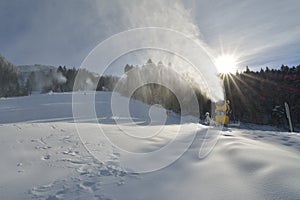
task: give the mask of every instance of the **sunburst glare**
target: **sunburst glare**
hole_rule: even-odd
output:
[[[237,58],[233,55],[221,55],[215,59],[215,66],[216,66],[219,73],[224,74],[235,73],[237,69]]]

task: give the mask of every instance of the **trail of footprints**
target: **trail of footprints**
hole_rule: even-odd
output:
[[[30,199],[46,199],[50,200],[65,199],[84,199],[89,199],[110,200],[106,198],[101,190],[101,186],[104,184],[111,184],[119,186],[125,183],[125,176],[136,176],[139,174],[132,174],[127,172],[118,165],[119,154],[117,153],[110,154],[111,161],[103,164],[86,152],[76,133],[70,133],[62,129],[60,129],[61,134],[50,134],[49,136],[31,141],[37,143],[35,149],[42,152],[41,160],[48,163],[48,165],[58,167],[67,167],[72,169],[75,171],[74,175],[64,179],[55,181],[47,185],[35,187],[29,190]],[[53,130],[60,130],[56,127],[52,126]]]

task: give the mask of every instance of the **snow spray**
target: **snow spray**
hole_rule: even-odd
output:
[[[154,1],[134,1],[122,6],[124,12],[123,19],[130,29],[114,35],[102,42],[93,49],[82,62],[81,66],[100,75],[106,74],[107,70],[119,65],[126,66],[125,61],[135,62],[144,61],[149,58],[172,64],[167,67],[147,66],[145,73],[137,73],[129,86],[124,88],[125,75],[120,79],[111,95],[111,110],[112,116],[106,116],[114,120],[115,124],[123,135],[122,141],[128,141],[128,146],[135,142],[149,139],[153,140],[163,133],[166,118],[150,113],[157,108],[148,109],[151,122],[146,126],[141,126],[133,120],[129,108],[130,98],[121,97],[122,90],[126,90],[129,97],[138,89],[148,84],[157,84],[167,88],[174,93],[180,104],[181,112],[179,116],[180,125],[172,134],[172,140],[159,149],[145,153],[133,152],[120,145],[114,139],[112,134],[99,123],[97,115],[103,110],[95,110],[95,91],[84,93],[73,93],[73,114],[75,122],[80,122],[87,119],[92,122],[99,124],[99,134],[103,134],[107,140],[107,145],[113,145],[121,151],[124,159],[121,163],[128,169],[140,173],[155,171],[168,166],[180,158],[195,140],[197,133],[202,132],[199,128],[198,119],[189,114],[192,110],[194,116],[199,116],[199,107],[197,97],[192,90],[196,88],[205,93],[208,98],[215,102],[224,99],[224,91],[216,68],[206,45],[200,38],[200,32],[193,22],[191,15],[180,2]],[[222,127],[216,127],[212,129],[208,127],[205,131],[207,136],[203,141],[198,156],[202,160],[211,152],[217,141]],[[78,127],[77,131],[84,144],[96,144],[96,139],[91,137]],[[102,161],[101,150],[85,147],[98,159]],[[80,70],[75,79],[74,90],[76,91],[81,78]],[[125,124],[123,119],[128,120]]]

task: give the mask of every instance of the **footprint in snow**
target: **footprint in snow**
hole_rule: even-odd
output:
[[[20,130],[21,130],[23,129],[19,126],[15,124],[13,126],[19,129]]]
[[[285,136],[281,138],[282,139],[280,140],[287,141],[291,138],[287,136]]]
[[[49,160],[51,156],[48,154],[44,155],[40,158],[43,160]]]
[[[17,163],[17,168],[18,168],[17,172],[20,173],[24,172],[25,171],[23,167],[23,163]]]
[[[66,151],[61,152],[66,155],[75,156],[79,154],[79,151],[74,151],[70,149]]]
[[[35,149],[40,150],[46,150],[52,148],[49,146],[36,146]]]
[[[16,141],[19,143],[23,143],[25,141],[22,139]]]

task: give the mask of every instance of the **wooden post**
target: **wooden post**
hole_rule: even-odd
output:
[[[293,132],[292,122],[290,113],[289,106],[287,102],[283,103],[285,104],[285,108],[287,117],[289,122],[290,132]]]

